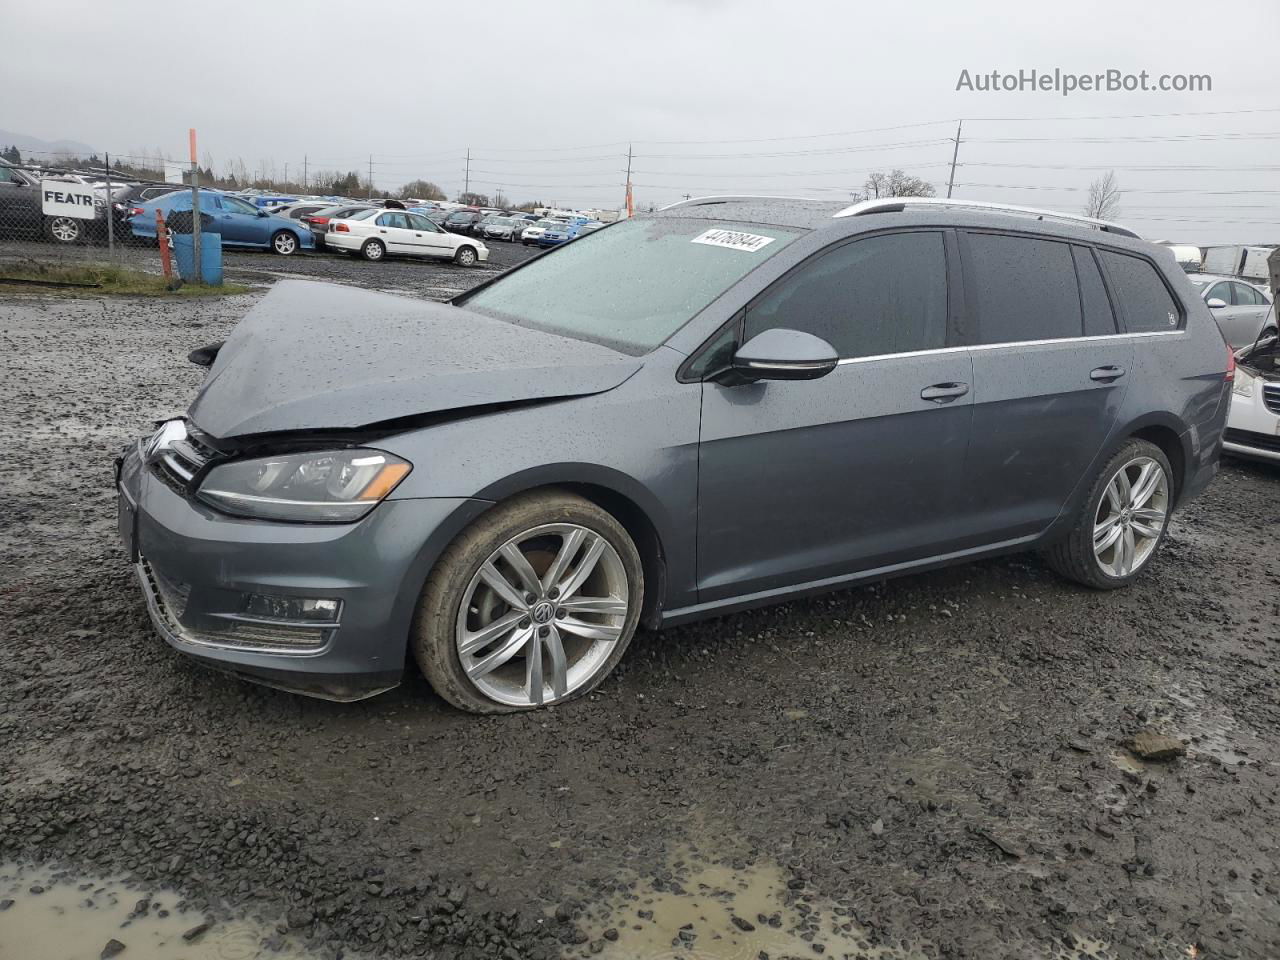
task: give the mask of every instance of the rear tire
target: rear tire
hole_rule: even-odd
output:
[[[1044,552],[1047,564],[1062,576],[1095,589],[1108,590],[1128,586],[1150,565],[1166,538],[1174,497],[1173,471],[1162,449],[1147,441],[1132,437],[1112,456],[1096,478],[1068,536]]]
[[[632,539],[612,515],[582,497],[550,489],[522,495],[488,510],[445,549],[424,585],[410,641],[416,661],[435,691],[459,709],[485,714],[507,713],[571,701],[592,692],[621,660],[638,624],[644,589],[642,564]],[[533,588],[524,587],[516,568],[504,560],[513,550],[526,560]],[[480,571],[506,585],[511,601],[503,600]],[[501,628],[488,639],[475,639],[494,624]],[[477,644],[464,654],[465,643]],[[583,566],[590,572],[577,576]]]
[[[455,251],[454,260],[459,266],[468,267],[474,266],[478,261],[478,253],[474,247],[468,245],[460,247]]]
[[[78,243],[85,239],[86,232],[81,221],[77,218],[61,216],[46,217],[45,224],[45,233],[48,239],[56,243],[67,244],[73,244]]]
[[[360,255],[366,260],[372,262],[377,262],[383,260],[386,253],[386,249],[383,243],[376,239],[370,239],[363,244],[360,250]]]

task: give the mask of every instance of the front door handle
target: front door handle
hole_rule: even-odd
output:
[[[961,382],[945,382],[932,385],[921,390],[920,398],[939,404],[951,403],[956,399],[967,394],[969,390],[969,385]]]
[[[1122,367],[1115,365],[1108,365],[1093,369],[1090,374],[1090,379],[1098,382],[1109,383],[1114,381],[1124,376],[1126,371]]]

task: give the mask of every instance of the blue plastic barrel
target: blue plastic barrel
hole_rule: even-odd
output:
[[[201,236],[201,253],[203,282],[208,285],[223,285],[222,246],[220,233],[203,232]],[[180,276],[187,282],[197,282],[194,259],[194,246],[192,234],[175,233],[171,236],[174,254]]]

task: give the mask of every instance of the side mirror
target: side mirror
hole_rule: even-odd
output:
[[[1221,298],[1214,297],[1207,300],[1207,306],[1211,309],[1217,309],[1226,307],[1227,305]]]
[[[261,218],[265,218],[269,216],[268,212],[264,210],[260,209],[257,212],[257,217]]]
[[[836,368],[839,358],[836,349],[821,338],[794,329],[776,328],[762,332],[741,346],[732,358],[730,370],[733,383],[747,383],[763,380],[815,380],[828,374]]]

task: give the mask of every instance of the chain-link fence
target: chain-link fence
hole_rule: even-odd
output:
[[[154,246],[154,227],[148,237],[139,236],[135,227],[140,209],[148,200],[187,187],[182,183],[141,176],[106,162],[59,163],[0,159],[0,265],[30,262],[45,264],[88,262],[121,262],[130,256],[129,250]]]

